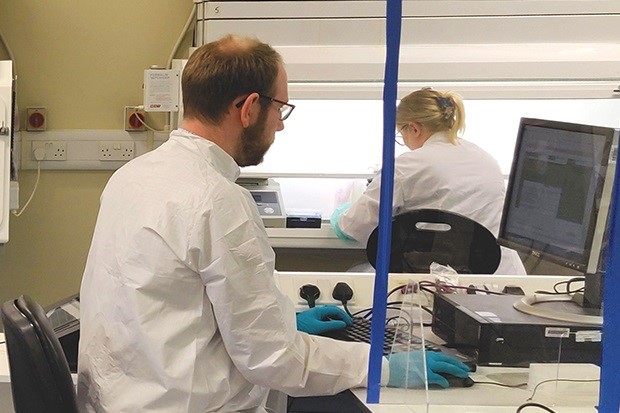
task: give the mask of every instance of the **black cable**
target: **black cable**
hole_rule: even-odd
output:
[[[366,308],[357,311],[350,316],[354,316],[353,317],[363,313],[369,313],[365,316],[363,316],[363,318],[367,318],[368,316],[372,315],[372,308]],[[386,306],[392,306],[392,307],[392,309],[402,310],[399,308],[393,307],[394,306],[398,305],[402,305],[404,303],[401,301],[392,301],[386,303]]]
[[[558,291],[558,286],[565,284],[566,284],[566,291],[563,293],[570,294],[577,292],[583,292],[585,288],[581,287],[576,290],[571,290],[571,284],[575,283],[576,282],[580,282],[585,283],[585,277],[578,277],[565,281],[559,282],[554,285],[554,291],[562,293]]]
[[[407,314],[407,316],[411,322],[411,318],[409,314],[405,312],[402,311],[402,308],[393,306],[387,306],[386,309],[390,309],[398,311],[402,313],[403,314]],[[400,317],[403,315],[398,315],[395,317]]]
[[[360,316],[362,318],[367,319],[372,318],[372,308],[368,308],[359,310],[354,313],[349,313],[346,307],[344,308],[352,318]],[[395,307],[404,305],[403,301],[392,301],[386,303],[386,309],[390,309],[398,311],[403,313],[402,307]],[[405,312],[407,315],[408,320],[406,321],[412,325],[416,325],[409,314]],[[424,306],[420,306],[421,309],[427,312],[432,315],[432,310]],[[422,326],[425,327],[429,327],[433,325],[429,323],[423,323]],[[388,320],[392,320],[399,317],[403,317],[401,315],[397,315],[388,319]],[[360,315],[364,313],[367,314]],[[386,324],[387,325],[387,319]]]
[[[440,283],[431,281],[425,281],[423,280],[418,283],[420,289],[432,293],[453,293],[455,289],[462,288],[468,288],[466,287],[459,286],[444,284]],[[429,289],[424,287],[433,287],[434,291]]]
[[[516,413],[520,413],[524,408],[531,407],[537,407],[547,412],[552,413],[557,413],[557,412],[542,404],[533,402],[528,402],[521,405],[517,408]]]
[[[501,387],[512,388],[521,388],[525,387],[529,384],[527,383],[521,383],[514,385],[510,385],[496,382],[478,381],[474,381],[474,384],[479,385],[493,385]]]
[[[342,305],[345,311],[349,316],[353,318],[353,316],[348,308],[347,304],[346,302],[342,302]]]
[[[527,399],[528,401],[533,399],[538,389],[538,387],[544,384],[552,382],[582,382],[580,383],[589,382],[598,382],[601,380],[599,379],[570,379],[556,378],[552,378],[554,379],[549,379],[541,381],[542,382],[537,383],[533,390],[531,396]]]
[[[395,316],[387,319],[386,320],[386,327],[391,321],[395,321],[397,320],[402,318],[405,322],[408,328],[409,326],[410,328],[410,321],[400,316]],[[399,323],[398,321],[397,321],[397,324],[393,327],[397,327]]]
[[[420,306],[421,309],[426,312],[430,314],[431,315],[433,315],[433,310],[429,308],[424,306]],[[423,321],[422,326],[425,327],[432,327],[432,322],[430,323],[424,323]]]
[[[394,288],[388,292],[387,297],[389,297],[396,292],[400,290],[406,286],[405,283]]]
[[[388,292],[387,297],[391,296],[391,295],[400,290],[403,295],[416,293],[418,289],[418,284],[415,284],[409,283],[407,284],[402,284],[392,289]],[[411,291],[407,290],[403,293],[402,290],[408,288],[411,287]]]
[[[540,294],[557,295],[572,294],[585,291],[583,286],[575,290],[570,289],[571,284],[578,282],[585,282],[585,277],[576,277],[565,281],[561,281],[553,285],[553,292],[550,291],[540,290],[535,291],[535,293]],[[564,291],[558,291],[558,287],[565,284],[567,289]]]
[[[424,306],[420,306],[421,309],[432,315],[433,315],[433,313],[432,309],[429,308]]]
[[[507,295],[501,292],[495,291],[476,288],[464,286],[454,286],[449,286],[450,289],[461,290],[471,291],[476,292],[481,292],[490,295]],[[442,293],[439,291],[434,291],[426,287],[433,287],[438,288],[437,284],[429,282],[422,285],[422,281],[419,289],[431,293]],[[445,286],[441,288],[446,288]]]
[[[347,306],[347,303],[352,299],[353,295],[353,291],[351,287],[347,283],[343,282],[338,282],[334,287],[332,291],[332,298],[336,299],[336,300],[340,301],[345,311],[349,316],[353,317],[350,311]]]
[[[367,317],[372,315],[372,309],[367,309],[364,309],[357,311],[350,316],[354,317],[358,316],[363,313],[368,313],[365,315],[360,317],[364,318],[368,318]]]
[[[366,308],[368,309],[363,309],[349,315],[352,317],[356,317],[363,313],[367,313],[360,318],[372,319],[372,308]],[[414,325],[413,321],[409,315],[405,318],[404,316],[399,314],[386,319],[386,326],[389,321],[400,318],[402,318],[406,321],[408,325]],[[403,303],[399,301],[395,301],[393,302],[388,302],[385,309],[390,309],[400,311],[402,314],[402,308],[394,306]],[[406,314],[408,313],[403,313]]]

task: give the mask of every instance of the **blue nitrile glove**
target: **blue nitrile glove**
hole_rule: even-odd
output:
[[[310,334],[320,334],[328,331],[342,329],[352,324],[352,319],[348,314],[338,307],[331,305],[326,305],[311,308],[296,314],[297,330],[303,332]]]
[[[330,218],[330,222],[331,226],[338,238],[345,240],[352,240],[352,238],[346,235],[341,229],[338,222],[342,214],[343,214],[352,206],[348,203],[344,203],[336,208],[333,212]]]
[[[423,351],[411,351],[409,352],[394,353],[388,356],[390,370],[388,386],[393,387],[405,388],[424,387],[423,358]],[[427,351],[426,356],[427,377],[429,385],[435,384],[445,388],[449,387],[448,381],[439,373],[446,373],[457,377],[464,378],[468,377],[469,367],[454,357],[441,352]]]

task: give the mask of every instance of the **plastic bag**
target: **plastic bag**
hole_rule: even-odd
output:
[[[433,277],[434,275],[436,291],[442,293],[455,293],[456,289],[451,287],[459,286],[459,281],[458,274],[453,268],[448,265],[444,265],[434,262],[432,262],[430,266],[430,272]]]

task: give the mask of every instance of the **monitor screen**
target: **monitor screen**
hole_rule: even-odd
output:
[[[537,119],[521,118],[498,239],[500,244],[541,258],[584,273],[597,271],[600,263],[599,254],[604,241],[605,228],[614,172],[609,166],[615,165],[617,149],[617,132],[611,128]]]

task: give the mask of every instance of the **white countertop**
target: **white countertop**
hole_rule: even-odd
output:
[[[534,392],[526,387],[514,388],[499,386],[491,383],[497,383],[507,385],[515,385],[528,382],[528,368],[479,367],[477,371],[470,375],[476,384],[469,388],[432,389],[428,391],[428,407],[425,389],[412,389],[380,388],[380,404],[366,404],[373,413],[453,413],[457,412],[472,413],[514,413],[517,407],[528,401]],[[531,401],[545,405],[560,413],[597,413],[596,407],[598,403],[599,382],[559,382],[540,384]],[[366,389],[356,389],[352,391],[361,401],[366,402]],[[597,366],[592,366],[594,372]]]
[[[321,228],[266,228],[266,230],[270,243],[273,248],[315,248],[338,249],[365,249],[365,246],[356,241],[351,241],[343,240],[337,237],[329,223],[323,223]]]

